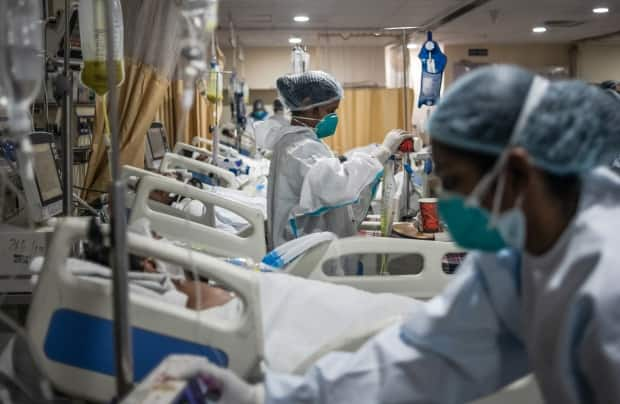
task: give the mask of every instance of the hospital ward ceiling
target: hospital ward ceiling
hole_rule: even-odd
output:
[[[225,46],[228,36],[228,22],[232,19],[243,45],[248,47],[271,46],[289,46],[288,39],[292,36],[300,37],[306,45],[321,45],[378,46],[393,42],[393,38],[371,36],[385,32],[383,28],[390,27],[411,26],[426,27],[435,23],[451,13],[471,4],[473,9],[467,13],[434,30],[438,39],[449,44],[476,43],[570,42],[620,31],[620,0],[384,0],[222,0],[220,4],[220,37]],[[297,15],[309,16],[309,21],[301,23],[292,20]],[[592,10],[598,7],[609,8],[609,13],[595,14]],[[534,27],[547,27],[547,32],[540,34],[532,33]],[[423,35],[412,36],[411,41],[421,41]],[[361,37],[355,33],[365,33]]]

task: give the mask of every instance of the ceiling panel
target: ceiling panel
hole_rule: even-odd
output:
[[[364,30],[370,32],[391,26],[420,25],[444,15],[450,10],[468,2],[468,0],[264,0],[220,0],[220,21],[226,27],[231,16],[243,44],[248,47],[263,46],[289,46],[286,39],[293,35],[302,37],[305,44],[319,45],[319,32],[348,31]],[[469,43],[474,42],[491,43],[514,42],[566,42],[620,30],[620,0],[494,0],[459,19],[436,30],[436,38],[447,43]],[[534,35],[530,30],[535,26],[540,25],[547,20],[577,20],[585,23],[575,28],[551,28],[545,35]],[[335,38],[330,39],[330,44],[356,46],[381,46],[391,39],[367,37],[346,40]],[[596,16],[590,11],[597,5],[608,5],[612,11],[609,15]],[[293,23],[292,17],[297,14],[306,14],[312,19],[308,24]],[[223,44],[227,43],[227,34],[225,29],[219,34]],[[325,44],[325,37],[320,42]]]

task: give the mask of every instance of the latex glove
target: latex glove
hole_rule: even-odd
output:
[[[408,139],[413,138],[413,134],[397,129],[392,130],[386,135],[382,144],[375,153],[374,155],[383,165],[388,160],[390,156],[397,152],[400,145],[404,140]]]
[[[166,378],[180,380],[187,380],[199,375],[204,378],[210,390],[216,395],[219,391],[219,396],[218,404],[264,404],[264,388],[262,384],[250,385],[241,379],[231,371],[227,369],[221,368],[209,362],[206,358],[188,355],[172,355],[164,360],[162,376]]]

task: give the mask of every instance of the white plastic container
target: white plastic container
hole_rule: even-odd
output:
[[[9,106],[8,111],[12,131],[21,134],[31,131],[31,122],[29,112],[29,107],[40,91],[44,73],[44,53],[41,2],[37,0],[8,1],[4,0],[0,6],[0,54],[3,58],[0,62],[0,78],[3,91]]]

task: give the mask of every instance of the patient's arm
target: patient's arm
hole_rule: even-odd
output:
[[[188,299],[186,306],[188,308],[196,310],[204,310],[223,305],[229,302],[233,298],[230,293],[222,289],[208,285],[207,283],[199,281],[181,281],[175,283],[177,290],[187,295]]]
[[[220,288],[214,287],[203,281],[186,280],[172,281],[178,291],[188,296],[186,307],[195,310],[204,310],[223,305],[233,299],[230,293]],[[157,272],[156,263],[153,259],[148,258],[143,260],[143,265],[144,271],[153,273]]]

